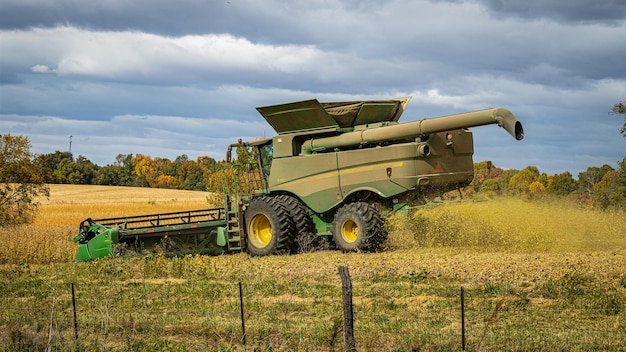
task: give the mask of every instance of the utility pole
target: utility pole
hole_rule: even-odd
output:
[[[69,152],[71,161],[73,159],[72,154],[72,148],[71,150],[72,144],[72,135],[70,135],[69,146]]]

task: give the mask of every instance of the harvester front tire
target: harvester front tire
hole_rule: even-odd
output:
[[[364,202],[353,202],[345,205],[338,210],[333,221],[333,238],[337,248],[345,252],[354,252],[358,251],[365,252],[374,252],[380,247],[385,237],[384,221],[380,213],[374,206]]]
[[[264,256],[278,254],[285,254],[289,253],[293,243],[294,225],[289,212],[285,205],[277,199],[267,196],[251,200],[245,212],[246,226],[246,247],[249,254],[253,256]]]
[[[289,195],[278,195],[276,198],[280,200],[285,205],[289,211],[295,227],[295,236],[292,248],[292,253],[303,252],[307,252],[308,248],[302,248],[310,244],[314,239],[315,235],[313,222],[307,211],[306,206],[301,201],[294,197]]]

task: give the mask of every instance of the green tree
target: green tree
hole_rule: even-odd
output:
[[[72,157],[71,153],[67,152],[62,152],[57,150],[53,153],[37,155],[34,160],[35,163],[39,169],[42,176],[44,182],[49,183],[63,183],[54,177],[54,173],[57,169],[62,160],[66,159],[71,161]]]
[[[217,164],[216,160],[208,156],[201,156],[197,158],[196,162],[201,165],[207,170],[211,172],[211,173],[216,171],[217,165]]]
[[[513,193],[520,194],[525,194],[530,192],[530,184],[536,181],[539,181],[541,176],[537,167],[535,166],[529,166],[513,175],[509,181],[509,188]]]
[[[166,158],[161,158],[157,157],[156,159],[155,157],[155,162],[158,174],[161,175],[172,176],[172,177],[176,176],[177,170],[179,164],[170,160]]]
[[[548,178],[548,186],[546,190],[550,193],[555,195],[562,196],[566,196],[578,189],[578,184],[577,182],[570,173],[566,171],[566,172],[560,174],[556,174]]]
[[[75,163],[70,159],[62,159],[57,166],[55,171],[53,173],[53,177],[56,183],[66,184],[71,183],[71,178],[76,175],[75,171],[76,171]]]
[[[49,188],[43,181],[42,177],[30,153],[30,142],[26,136],[0,135],[0,226],[30,222],[34,217],[39,204],[35,199],[39,196],[49,196]]]
[[[480,193],[488,193],[497,195],[501,195],[507,193],[509,189],[509,180],[519,171],[514,169],[504,170],[500,168],[493,168],[490,172],[486,180],[482,184],[480,188]]]
[[[121,185],[121,167],[113,165],[107,165],[103,167],[100,167],[95,174],[92,180],[92,184],[102,185],[106,185],[117,186]]]
[[[84,156],[80,155],[75,161],[79,175],[79,184],[92,184],[93,179],[99,167],[93,163]]]
[[[233,165],[237,168],[245,170],[253,170],[258,168],[258,155],[257,148],[238,147],[236,150],[236,160],[233,161]]]
[[[62,159],[53,174],[54,179],[59,183],[74,184],[91,184],[99,167],[93,163],[81,154],[75,161],[68,159]]]
[[[624,123],[622,127],[620,128],[620,132],[626,139],[626,105],[623,101],[619,101],[621,102],[615,104],[609,113],[609,114],[618,115],[623,115],[624,117]]]
[[[207,191],[207,180],[205,177],[205,172],[197,171],[189,175],[188,175],[183,184],[183,189],[188,190]]]
[[[179,184],[181,184],[183,189],[189,190],[193,190],[206,191],[207,184],[206,182],[205,175],[207,172],[206,168],[200,163],[189,160],[184,160],[186,161],[181,162],[177,169],[177,177],[179,180]]]
[[[135,181],[133,171],[134,170],[132,160],[134,155],[130,154],[119,154],[116,156],[116,160],[113,166],[119,167],[118,171],[119,173],[119,185],[124,186],[131,186],[135,185]]]
[[[603,209],[626,209],[626,156],[622,161],[618,162],[619,168],[616,170],[610,170],[605,173],[600,181],[594,186],[593,195],[593,205]]]
[[[586,171],[579,173],[578,178],[578,184],[579,188],[578,191],[584,199],[591,200],[593,196],[594,192],[594,188],[603,178],[606,173],[615,170],[610,166],[606,164],[601,167],[588,167]]]

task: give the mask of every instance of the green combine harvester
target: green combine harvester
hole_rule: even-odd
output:
[[[244,148],[259,157],[256,163],[238,172],[231,192],[225,192],[224,207],[202,210],[102,219],[87,219],[81,223],[79,232],[73,241],[80,243],[75,260],[86,261],[113,255],[119,247],[141,252],[159,248],[172,255],[188,253],[223,253],[244,251],[254,256],[294,253],[302,239],[328,237],[336,248],[345,252],[370,252],[378,249],[387,236],[384,225],[386,215],[421,203],[425,197],[461,188],[471,183],[473,176],[473,137],[469,127],[494,124],[503,128],[517,140],[523,139],[524,133],[521,124],[508,109],[496,108],[405,123],[397,123],[411,97],[390,100],[320,103],[316,99],[256,108],[278,134],[272,138],[263,138],[247,142],[240,141],[228,147],[226,158],[230,162],[233,148]]]

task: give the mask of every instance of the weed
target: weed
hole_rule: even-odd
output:
[[[339,336],[343,329],[342,328],[342,320],[338,318],[334,318],[330,329],[330,337],[328,340],[328,344],[330,352],[335,350],[335,346],[340,338]]]
[[[430,274],[427,268],[425,267],[421,267],[416,271],[412,271],[408,273],[405,277],[405,279],[412,283],[418,283],[424,281],[428,279]]]
[[[299,234],[295,240],[296,253],[309,253],[313,252],[318,251],[328,250],[332,248],[331,242],[329,236],[319,236],[312,233],[307,233],[303,234]]]
[[[158,339],[154,340],[135,339],[133,340],[127,340],[124,352],[153,352],[184,352],[189,351],[184,343],[174,343],[171,341]]]

